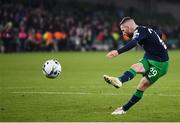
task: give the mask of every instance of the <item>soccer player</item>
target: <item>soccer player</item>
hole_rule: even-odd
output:
[[[132,36],[132,39],[123,47],[119,49],[110,51],[106,56],[111,59],[129,50],[138,45],[139,45],[143,48],[145,52],[144,56],[139,62],[132,65],[129,70],[125,71],[121,76],[117,77],[113,77],[106,75],[103,76],[105,81],[110,84],[117,88],[119,88],[126,82],[133,79],[136,75],[137,74],[142,74],[143,76],[139,83],[135,92],[132,96],[128,102],[121,107],[117,108],[114,112],[112,112],[113,115],[120,114],[124,114],[134,105],[142,98],[144,91],[154,83],[161,77],[167,73],[168,67],[168,60],[169,60],[167,48],[165,44],[157,33],[157,32],[150,28],[144,26],[140,26],[135,23],[134,19],[133,19],[129,17],[124,17],[120,23],[120,28],[123,34],[123,35],[127,35]]]

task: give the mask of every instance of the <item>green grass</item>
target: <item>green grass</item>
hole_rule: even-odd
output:
[[[142,76],[137,75],[136,78],[126,84],[121,89],[116,89],[105,83],[102,78],[102,74],[117,76],[129,68],[132,64],[137,62],[143,55],[143,52],[127,52],[114,59],[110,60],[105,57],[106,52],[90,52],[88,53],[76,52],[44,53],[0,54],[0,121],[56,121],[75,121],[79,122],[84,121],[84,122],[89,121],[96,122],[101,121],[105,122],[114,121],[120,122],[127,121],[125,122],[137,121],[141,122],[148,121],[164,121],[169,122],[176,121],[180,121],[180,82],[179,78],[180,74],[180,51],[169,51],[170,59],[170,65],[168,74],[159,80],[150,88],[146,91],[142,100],[130,110],[126,115],[120,116],[112,116],[111,112],[119,106],[125,103],[131,96],[135,90],[138,83]],[[62,65],[62,74],[57,79],[47,79],[42,73],[42,66],[46,59],[56,58]]]

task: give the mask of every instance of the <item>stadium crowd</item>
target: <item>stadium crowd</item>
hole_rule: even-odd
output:
[[[24,3],[12,2],[4,2],[6,1],[0,3],[0,52],[7,52],[42,51],[50,51],[73,50],[80,51],[103,50],[107,50],[120,47],[125,44],[129,37],[122,36],[118,27],[118,23],[121,18],[126,15],[134,16],[133,15],[132,11],[127,11],[120,8],[112,5],[108,6],[96,5],[83,5],[67,3],[61,5],[57,4],[52,1],[48,3],[40,3],[40,4],[36,2],[32,3],[28,3],[28,1]],[[163,40],[170,39],[175,40],[174,43],[170,43],[168,46],[171,48],[177,48],[180,44],[180,25],[172,26],[168,25],[155,27],[156,28],[161,28],[163,32]],[[149,23],[143,20],[138,22],[145,25],[149,24],[154,26],[154,23]]]

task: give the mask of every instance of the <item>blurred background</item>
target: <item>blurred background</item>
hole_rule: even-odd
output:
[[[60,51],[105,51],[121,47],[126,44],[129,39],[128,37],[122,36],[118,25],[120,20],[125,16],[129,16],[135,19],[138,24],[148,26],[156,30],[160,30],[162,34],[162,38],[166,43],[169,49],[176,49],[180,48],[180,0],[108,0],[35,0],[0,0],[0,53],[21,52],[40,52],[44,51],[49,52],[53,51],[57,52]],[[138,51],[138,48],[134,49]]]

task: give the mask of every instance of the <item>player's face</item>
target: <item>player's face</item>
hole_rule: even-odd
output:
[[[130,28],[129,26],[121,24],[123,25],[120,26],[121,32],[122,30],[123,35],[129,35],[127,36],[131,35]]]

